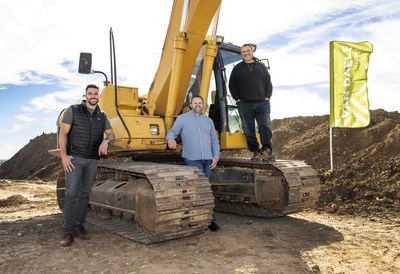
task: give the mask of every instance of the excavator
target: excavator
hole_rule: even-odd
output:
[[[237,107],[229,91],[227,80],[235,64],[241,61],[240,47],[224,41],[224,37],[216,35],[222,0],[174,0],[158,69],[146,95],[140,97],[138,88],[118,85],[117,78],[115,46],[113,32],[110,28],[110,59],[111,74],[110,81],[104,72],[91,69],[92,57],[91,53],[81,53],[78,72],[83,74],[100,73],[105,76],[104,86],[101,91],[99,106],[108,116],[116,137],[109,147],[107,158],[101,159],[95,181],[91,191],[88,212],[88,221],[122,236],[144,244],[149,244],[196,235],[205,232],[215,211],[270,218],[279,217],[313,207],[318,199],[320,185],[316,171],[301,160],[277,160],[273,162],[253,162],[239,153],[247,148],[245,137],[243,133]],[[165,137],[178,115],[189,110],[189,100],[194,95],[201,95],[205,100],[205,112],[213,121],[220,140],[221,158],[210,179],[197,169],[185,165],[180,155],[181,146],[176,150],[169,150]],[[65,179],[61,173],[57,181],[57,199],[61,211],[65,194]],[[64,109],[57,119],[58,132]],[[48,152],[59,156],[58,143],[57,148]],[[256,59],[265,65],[267,59]]]

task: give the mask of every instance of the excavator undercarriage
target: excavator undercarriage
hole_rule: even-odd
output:
[[[90,196],[87,221],[125,237],[141,243],[148,244],[200,234],[204,232],[211,220],[213,211],[232,213],[250,216],[269,218],[279,217],[313,207],[318,199],[320,184],[316,172],[308,165],[301,161],[281,160],[271,163],[255,162],[242,158],[221,158],[209,181],[197,168],[185,166],[178,153],[169,152],[137,155],[140,160],[123,161],[119,158],[100,161],[98,172]],[[61,174],[57,182],[57,196],[61,210],[65,194],[65,178]]]
[[[219,211],[251,216],[270,218],[278,217],[313,207],[318,199],[320,184],[316,171],[302,161],[286,160],[279,160],[271,163],[259,162],[252,162],[247,159],[222,158],[218,164],[218,168],[213,173],[211,180],[212,188],[215,199],[215,210]]]
[[[284,216],[288,214],[302,211],[308,208],[313,208],[318,199],[320,187],[320,181],[316,172],[311,166],[300,160],[279,160],[272,162],[253,162],[246,156],[247,150],[234,150],[234,155],[229,151],[222,151],[221,156],[217,168],[213,170],[210,181],[215,203],[214,211],[226,212],[250,216],[269,218]],[[150,154],[146,153],[138,154],[131,159],[178,165],[185,165],[179,152],[166,151]]]

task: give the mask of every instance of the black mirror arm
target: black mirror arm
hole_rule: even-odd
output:
[[[91,70],[91,74],[98,73],[103,74],[105,78],[104,85],[104,86],[108,86],[109,83],[108,78],[106,74],[104,72],[100,71]]]

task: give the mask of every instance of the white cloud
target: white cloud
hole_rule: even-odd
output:
[[[83,51],[88,51],[94,54],[93,65],[95,69],[109,72],[109,29],[113,26],[117,52],[117,64],[124,66],[131,64],[137,67],[132,73],[132,66],[127,67],[128,71],[120,71],[118,75],[131,74],[142,84],[142,80],[146,80],[143,85],[147,88],[151,81],[157,65],[158,60],[150,59],[156,52],[159,56],[173,1],[158,1],[155,9],[153,1],[141,2],[139,8],[131,9],[129,0],[118,1],[118,4],[110,5],[105,0],[93,1],[80,1],[76,0],[66,1],[21,0],[16,2],[4,0],[0,4],[0,8],[9,12],[0,18],[0,35],[7,38],[7,43],[0,43],[0,50],[4,53],[0,61],[0,65],[9,69],[0,71],[0,78],[3,83],[20,84],[30,82],[36,83],[42,79],[34,78],[25,72],[35,71],[39,76],[49,74],[57,75],[73,81],[77,78],[82,79],[82,75],[77,75],[77,65],[79,53]],[[73,61],[73,80],[70,72],[60,65],[66,60]],[[136,37],[145,37],[140,43],[136,42]],[[147,72],[143,77],[143,71]],[[89,79],[94,77],[90,74]]]
[[[4,128],[0,129],[0,132],[8,134],[13,134],[19,131],[25,127],[25,126],[18,124],[13,124],[10,129]]]
[[[15,117],[15,118],[22,121],[29,122],[37,120],[33,118],[22,114],[18,115]]]
[[[271,99],[271,119],[279,119],[287,117],[303,116],[307,116],[324,115],[329,114],[329,101],[320,97],[319,95],[314,92],[301,88],[295,88],[291,89],[282,89],[278,91],[275,91],[273,96]]]
[[[62,109],[76,101],[84,94],[84,92],[77,89],[75,90],[68,90],[61,92],[55,92],[46,94],[35,98],[29,102],[30,108],[29,110],[35,111],[40,111],[49,112],[53,111],[60,112]]]
[[[2,144],[1,146],[0,144],[0,149],[1,153],[0,160],[6,160],[12,158],[22,147],[21,145],[17,144]]]

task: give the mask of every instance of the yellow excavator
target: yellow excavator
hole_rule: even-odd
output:
[[[213,210],[269,218],[282,216],[314,206],[318,198],[320,184],[316,172],[308,165],[301,161],[278,160],[272,163],[252,162],[246,157],[240,157],[239,152],[247,148],[245,137],[242,130],[237,108],[227,86],[227,80],[235,64],[241,61],[240,47],[223,42],[223,37],[216,35],[221,4],[221,0],[174,0],[168,28],[158,69],[146,96],[140,96],[137,88],[117,85],[116,58],[113,33],[110,29],[110,46],[111,74],[110,81],[105,73],[91,69],[92,57],[91,53],[81,53],[79,63],[79,73],[101,73],[106,77],[99,104],[101,109],[107,113],[116,137],[109,147],[107,159],[100,159],[98,171],[90,196],[88,221],[128,238],[147,244],[195,235],[204,232],[212,219]],[[179,149],[174,151],[168,149],[165,137],[178,115],[188,110],[189,100],[194,94],[205,98],[205,112],[214,122],[221,146],[221,158],[209,181],[198,169],[183,164]],[[61,211],[65,192],[65,180],[61,174],[57,181],[57,198]],[[56,121],[59,130],[63,110]],[[49,152],[56,155],[60,153],[58,148]]]

